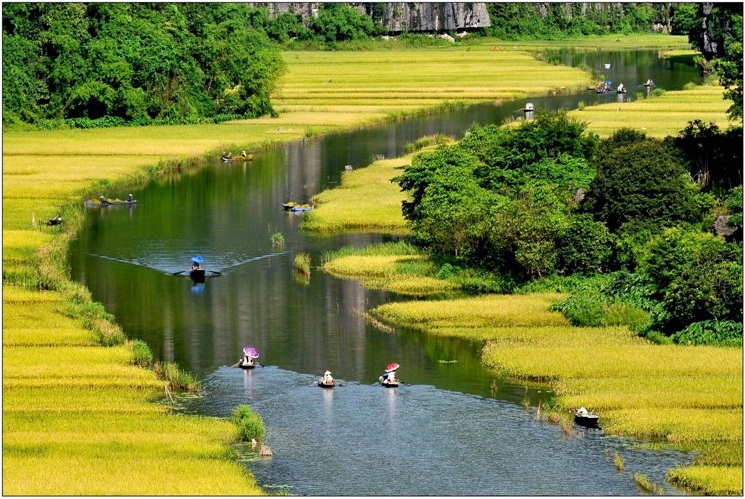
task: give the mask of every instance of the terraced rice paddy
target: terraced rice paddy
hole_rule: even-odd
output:
[[[312,198],[316,208],[304,217],[302,226],[305,230],[325,232],[348,230],[396,233],[408,234],[409,230],[401,214],[401,202],[407,197],[391,179],[401,173],[401,168],[411,163],[411,156],[405,156],[400,158],[380,160],[362,169],[344,172],[340,188],[321,192]]]
[[[131,346],[125,345],[114,347],[100,346],[93,333],[81,326],[80,321],[65,316],[65,295],[53,291],[37,292],[15,286],[3,285],[3,493],[9,495],[86,495],[233,494],[240,490],[245,495],[261,493],[249,473],[231,456],[229,444],[236,436],[236,426],[224,420],[171,416],[168,405],[153,401],[165,398],[165,385],[152,371],[133,366]]]

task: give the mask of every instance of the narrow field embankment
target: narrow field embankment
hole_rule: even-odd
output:
[[[223,151],[260,150],[277,144],[399,117],[455,99],[464,103],[525,94],[526,74],[541,74],[541,85],[527,88],[530,92],[546,93],[552,88],[585,84],[590,76],[574,69],[549,66],[522,53],[481,48],[455,47],[443,51],[428,49],[425,56],[414,51],[345,54],[285,53],[289,71],[273,100],[281,116],[211,125],[44,131],[3,131],[3,493],[12,495],[260,495],[252,476],[237,462],[229,444],[235,438],[236,428],[225,420],[171,415],[167,406],[151,401],[164,397],[164,384],[149,370],[133,366],[132,345],[102,346],[108,335],[122,333],[99,309],[93,320],[83,311],[96,308],[87,292],[69,281],[63,266],[67,240],[80,228],[84,196],[125,197],[129,188],[175,169],[194,167],[201,156],[218,156]],[[512,80],[488,76],[512,71],[519,63],[520,75]],[[459,60],[452,86],[438,75],[452,74],[453,60]],[[48,226],[44,223],[60,212],[65,220],[61,226]],[[364,66],[369,82],[351,77]],[[476,58],[469,50],[489,56]],[[337,56],[347,64],[331,63]]]

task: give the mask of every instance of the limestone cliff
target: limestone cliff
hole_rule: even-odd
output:
[[[376,21],[380,22],[392,34],[407,32],[434,32],[463,31],[490,26],[490,18],[487,10],[486,3],[458,3],[454,2],[440,3],[353,3],[349,5],[370,16]],[[316,2],[283,2],[281,3],[252,3],[256,6],[267,6],[271,17],[288,12],[299,14],[304,20],[317,15],[320,4]]]

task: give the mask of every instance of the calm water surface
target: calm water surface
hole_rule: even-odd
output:
[[[639,495],[632,474],[641,472],[660,485],[667,470],[692,459],[682,453],[645,451],[633,440],[610,437],[597,430],[580,430],[581,438],[566,438],[558,427],[535,419],[535,406],[552,395],[540,387],[528,387],[502,380],[481,369],[479,344],[453,339],[434,338],[412,331],[381,332],[366,322],[362,314],[378,304],[403,298],[384,292],[364,290],[356,282],[335,279],[314,268],[309,280],[298,279],[292,267],[295,254],[310,253],[314,267],[321,263],[324,252],[344,246],[362,246],[389,239],[381,235],[309,236],[299,230],[300,218],[282,211],[281,204],[289,200],[305,202],[322,190],[337,185],[345,165],[362,168],[378,156],[401,156],[406,144],[426,134],[439,133],[461,137],[472,123],[488,124],[518,115],[526,100],[482,106],[294,144],[256,156],[254,161],[223,165],[217,159],[197,171],[160,179],[135,192],[138,206],[87,210],[85,227],[70,249],[72,277],[85,284],[131,337],[145,340],[159,360],[173,361],[201,377],[206,393],[202,398],[183,403],[182,411],[226,417],[237,404],[247,403],[266,420],[266,442],[276,454],[271,460],[248,459],[247,465],[263,486],[302,495]],[[598,69],[604,77],[632,88],[649,77],[668,90],[699,80],[695,68],[667,66],[652,53],[565,53],[557,54],[556,60]],[[530,99],[538,109],[573,108],[581,101],[618,99],[616,95],[581,94]],[[177,273],[186,270],[192,255],[203,255],[209,270],[221,273],[200,285]],[[391,361],[401,363],[400,376],[407,384],[387,390],[374,384],[383,367]],[[248,371],[232,368],[245,344],[256,346],[266,367]],[[345,385],[327,391],[314,386],[314,379],[328,368]],[[280,231],[285,237],[284,248],[272,248],[271,236]],[[625,470],[618,474],[612,460],[616,451],[624,457]],[[124,198],[127,193],[101,193]],[[604,61],[611,61],[611,70],[604,70]],[[667,494],[681,492],[666,486]]]

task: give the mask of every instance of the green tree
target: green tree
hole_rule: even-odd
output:
[[[411,193],[411,201],[406,200],[402,202],[402,212],[405,219],[416,223],[425,216],[420,207],[425,197],[428,187],[433,183],[446,171],[452,169],[474,169],[478,164],[478,158],[457,146],[439,146],[433,151],[421,152],[414,156],[410,166],[405,168],[403,174],[393,178],[392,182],[398,183],[402,191]]]
[[[700,217],[694,198],[695,192],[688,188],[687,174],[684,168],[661,142],[653,139],[646,138],[614,149],[607,154],[596,158],[595,163],[597,173],[590,186],[589,191],[580,206],[582,211],[593,214],[596,220],[604,222],[611,232],[615,232],[625,223],[633,221],[642,221],[666,227],[673,226],[680,222],[696,222]]]
[[[493,194],[478,186],[468,166],[446,169],[438,173],[437,177],[427,187],[419,209],[420,217],[413,225],[416,237],[426,245],[435,255],[449,257],[474,265],[483,265],[489,260],[488,233],[493,213],[507,200]]]
[[[3,108],[5,121],[83,118],[75,122],[107,117],[121,118],[138,123],[146,123],[153,119],[169,122],[196,120],[222,113],[256,116],[272,112],[270,97],[275,84],[284,67],[281,58],[263,31],[268,21],[266,9],[255,9],[246,4],[41,3],[37,4],[3,4]]]
[[[683,152],[685,158],[689,163],[689,172],[703,190],[723,193],[738,185],[742,185],[743,163],[742,146],[743,142],[742,127],[732,127],[723,133],[715,123],[705,123],[700,120],[695,120],[688,123],[673,141],[673,144]]]
[[[570,172],[570,166],[581,170],[585,168],[582,163],[573,162],[572,158],[590,158],[595,147],[596,137],[592,135],[584,135],[586,124],[568,116],[564,112],[539,114],[534,121],[525,122],[516,128],[504,128],[493,125],[472,128],[469,133],[459,144],[480,159],[482,164],[473,172],[484,187],[493,190],[502,191],[518,187],[530,179],[530,172],[546,172],[546,163],[541,167],[527,168],[542,162],[564,162],[567,179],[575,175]]]
[[[592,274],[607,271],[611,260],[615,240],[604,223],[595,221],[590,214],[580,214],[572,217],[566,230],[558,236],[557,244],[558,270],[567,274],[578,273]]]
[[[310,37],[310,31],[303,24],[299,15],[287,12],[280,14],[275,18],[269,22],[266,29],[267,33],[271,38],[280,42],[285,43],[294,38],[307,39]]]
[[[698,17],[698,4],[692,3],[677,3],[672,5],[672,27],[671,34],[676,35],[688,35],[697,25],[700,21]]]
[[[557,242],[569,226],[569,215],[563,200],[558,197],[554,188],[546,184],[525,187],[506,205],[494,214],[489,235],[489,241],[494,250],[493,258],[498,269],[521,279],[539,278],[556,272],[558,259]]]
[[[322,3],[317,17],[310,20],[308,28],[313,32],[322,40],[329,43],[348,40],[359,40],[368,39],[375,31],[375,27],[371,19],[367,16],[359,12],[346,4],[340,3]]]
[[[677,228],[671,228],[654,238],[647,246],[639,268],[655,285],[653,296],[661,305],[653,314],[653,327],[669,335],[694,323],[708,320],[727,320],[742,322],[743,270],[741,249],[735,244],[729,243],[709,233],[687,231]]]

